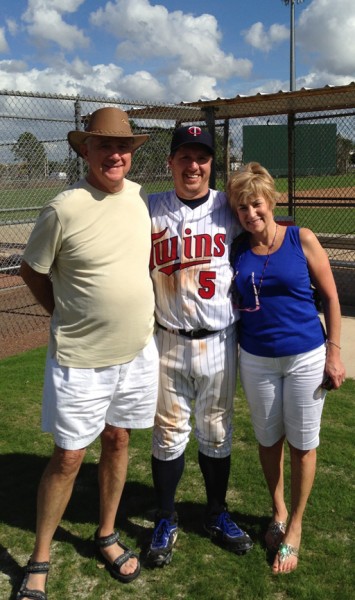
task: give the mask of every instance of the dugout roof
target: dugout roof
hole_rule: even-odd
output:
[[[172,119],[178,122],[199,121],[205,121],[207,114],[214,114],[215,120],[283,114],[349,109],[355,109],[355,81],[345,86],[327,86],[317,89],[303,89],[291,92],[280,91],[273,94],[258,94],[254,96],[238,96],[228,99],[218,98],[214,100],[185,103],[178,105],[163,105],[127,110],[130,118],[159,119]]]

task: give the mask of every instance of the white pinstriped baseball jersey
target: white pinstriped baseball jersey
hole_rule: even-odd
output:
[[[153,194],[149,195],[149,208],[152,221],[152,246],[150,266],[156,298],[156,321],[166,328],[190,330],[206,329],[217,331],[224,329],[236,321],[238,317],[237,312],[233,310],[230,295],[231,280],[233,275],[229,260],[230,247],[233,239],[242,230],[230,208],[225,193],[211,189],[208,200],[193,210],[179,200],[175,191]]]

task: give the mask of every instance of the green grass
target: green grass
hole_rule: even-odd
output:
[[[263,543],[263,536],[270,517],[270,502],[259,464],[257,449],[244,397],[239,389],[237,394],[231,476],[228,497],[230,511],[240,524],[249,531],[255,543],[253,550],[245,556],[236,556],[212,544],[203,533],[202,520],[205,500],[202,479],[196,460],[197,450],[195,440],[191,439],[187,452],[186,469],[177,493],[177,508],[180,518],[179,536],[171,565],[163,569],[151,570],[143,567],[141,575],[134,583],[125,586],[112,579],[94,557],[92,539],[98,516],[97,465],[100,445],[96,441],[89,449],[76,483],[74,493],[52,546],[52,564],[48,584],[49,600],[70,599],[107,600],[115,598],[161,600],[285,600],[325,600],[354,598],[353,545],[354,456],[353,438],[355,381],[348,379],[340,391],[329,393],[324,412],[316,480],[305,516],[299,567],[293,574],[273,577]],[[0,361],[0,451],[1,482],[0,493],[0,552],[1,576],[0,599],[13,599],[21,580],[21,567],[28,559],[34,540],[36,491],[39,479],[52,447],[51,437],[40,432],[40,411],[45,349],[39,349]],[[132,432],[128,478],[117,522],[124,540],[143,554],[149,542],[155,503],[150,470],[150,430]],[[289,475],[289,464],[286,460],[286,480]]]
[[[43,185],[27,183],[25,186],[3,189],[1,191],[1,207],[14,208],[18,207],[41,206],[48,201],[65,188],[68,184],[54,185],[52,182],[49,186],[43,183]],[[339,188],[355,187],[355,174],[349,173],[345,175],[327,176],[298,177],[296,180],[296,187],[297,191],[304,191],[316,189]],[[172,188],[172,181],[170,177],[164,180],[160,179],[141,182],[149,194],[158,191],[165,191]],[[287,178],[279,178],[275,180],[276,188],[280,193],[288,191],[288,182]],[[222,179],[218,179],[216,183],[217,189],[224,189],[224,184]]]
[[[348,173],[344,175],[337,175],[333,176],[329,175],[302,177],[296,177],[296,187],[297,191],[305,191],[315,189],[342,188],[346,188],[355,186],[355,173]],[[288,182],[287,178],[280,178],[275,180],[276,188],[280,193],[288,191]]]
[[[295,221],[298,226],[303,227],[307,227],[311,229],[316,233],[332,233],[338,235],[355,234],[355,212],[354,208],[328,207],[329,208],[315,207],[309,207],[307,208],[297,207],[295,214]],[[287,215],[287,208],[277,206],[275,210],[275,215],[280,216]]]
[[[38,210],[27,211],[15,210],[19,208],[41,207],[58,193],[63,190],[65,186],[52,185],[48,187],[26,187],[22,189],[9,189],[1,190],[0,208],[10,210],[0,212],[0,222],[34,219],[38,217]],[[296,207],[296,221],[297,225],[310,228],[317,233],[333,233],[339,235],[355,233],[355,212],[353,208],[333,207]],[[301,178],[297,178],[297,191],[326,188],[355,186],[355,174],[349,174],[342,176],[328,176]],[[148,193],[166,191],[172,188],[171,178],[165,180],[142,182]],[[286,178],[276,179],[276,186],[279,192],[287,192],[288,182]],[[275,211],[277,215],[287,215],[287,206],[278,206]],[[217,189],[223,189],[223,180],[218,180],[216,185]]]
[[[340,188],[355,187],[355,174],[351,173],[344,175],[328,176],[296,177],[296,188],[298,192],[317,189]],[[157,191],[165,191],[172,188],[172,182],[170,178],[165,180],[151,181],[142,183],[149,194]],[[288,191],[288,178],[277,178],[275,181],[275,186],[278,192],[283,193]],[[216,188],[221,190],[224,189],[223,179],[217,179],[216,184]]]
[[[21,188],[7,189],[1,190],[1,208],[6,208],[10,209],[15,208],[38,206],[43,206],[46,202],[51,200],[54,196],[65,189],[65,186],[54,186],[52,185],[47,187],[34,185],[32,186],[27,185]]]
[[[46,187],[33,185],[31,188],[28,184],[21,188],[5,189],[0,191],[0,207],[2,210],[0,214],[0,223],[14,221],[28,220],[30,219],[35,220],[38,215],[38,208],[42,207],[64,189],[64,186],[50,186]],[[18,210],[16,209],[24,209],[35,208],[35,210]]]

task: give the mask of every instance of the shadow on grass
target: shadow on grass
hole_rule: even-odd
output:
[[[0,471],[2,475],[2,482],[0,498],[0,509],[1,521],[6,526],[26,532],[35,533],[37,487],[43,472],[48,462],[48,457],[43,457],[33,454],[27,454],[13,453],[0,455]],[[92,559],[94,555],[93,535],[98,522],[99,506],[99,497],[97,479],[98,466],[93,463],[83,463],[76,480],[73,493],[64,515],[65,521],[75,524],[92,524],[92,532],[88,538],[76,536],[59,525],[53,540],[70,544],[75,548],[76,552],[84,558]],[[144,532],[129,519],[136,516],[140,516],[147,508],[149,502],[153,505],[154,491],[145,485],[135,482],[127,482],[122,498],[117,520],[120,529],[124,534],[137,539],[138,546]],[[11,555],[3,538],[0,547],[0,570],[9,577],[13,589],[17,591],[23,578],[23,569]],[[16,595],[14,591],[10,598],[12,600]],[[9,539],[9,546],[13,545]]]
[[[13,590],[10,596],[9,600],[16,600],[16,591],[21,583],[21,579],[23,575],[23,572],[18,563],[11,555],[5,547],[0,543],[1,572],[8,577]]]
[[[34,533],[35,529],[37,488],[48,459],[35,454],[10,454],[0,455],[0,471],[2,475],[2,491],[0,495],[0,513],[2,522],[12,528]],[[71,499],[65,512],[64,519],[74,524],[92,524],[92,532],[88,538],[76,536],[59,525],[53,540],[71,544],[82,558],[92,559],[94,555],[93,535],[98,521],[99,507],[99,497],[97,479],[97,464],[84,462],[79,472]],[[117,518],[117,525],[124,541],[126,536],[134,539],[137,547],[141,548],[141,560],[145,563],[146,553],[151,539],[155,507],[155,495],[153,487],[140,482],[127,480]],[[179,526],[187,533],[192,533],[206,537],[207,535],[203,528],[205,504],[195,502],[177,502],[176,507],[179,517]],[[269,521],[269,517],[258,517],[236,512],[230,507],[232,517],[242,529],[248,531],[254,542],[262,541]],[[9,577],[13,590],[18,590],[23,576],[23,569],[12,556],[5,545],[0,545],[1,571]],[[15,599],[15,592],[11,595],[10,600]]]
[[[0,508],[1,520],[7,525],[29,531],[34,531],[35,524],[37,488],[42,474],[48,462],[48,457],[43,457],[33,454],[12,453],[0,455],[0,471],[2,475],[2,491],[0,495]],[[97,479],[98,466],[93,463],[83,463],[76,480],[72,496],[64,516],[66,520],[75,523],[97,523],[98,517],[99,499]],[[128,520],[133,517],[143,518],[148,515],[153,521],[155,504],[155,495],[153,487],[140,482],[127,480],[124,490],[117,519],[120,528],[128,526],[127,534],[131,533],[136,526]],[[188,532],[200,533],[202,532],[205,504],[195,502],[176,502],[176,509],[179,515],[180,525]],[[259,537],[260,531],[266,529],[268,522],[268,518],[239,513],[230,507],[231,514],[241,527],[250,531],[252,536]]]
[[[10,454],[0,455],[0,471],[2,475],[2,490],[0,496],[0,508],[1,520],[9,526],[34,532],[35,526],[37,488],[43,472],[48,462],[48,457],[36,456],[35,454]],[[97,480],[98,466],[93,463],[83,463],[76,479],[73,493],[64,516],[65,520],[75,523],[97,523],[99,511],[99,497]],[[128,518],[136,514],[135,507],[140,508],[154,502],[154,491],[147,486],[140,483],[128,481],[125,487],[118,516],[118,522],[128,523]]]

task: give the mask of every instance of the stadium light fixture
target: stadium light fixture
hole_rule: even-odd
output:
[[[290,5],[290,91],[295,91],[295,3],[300,4],[305,0],[281,0],[286,6]]]

